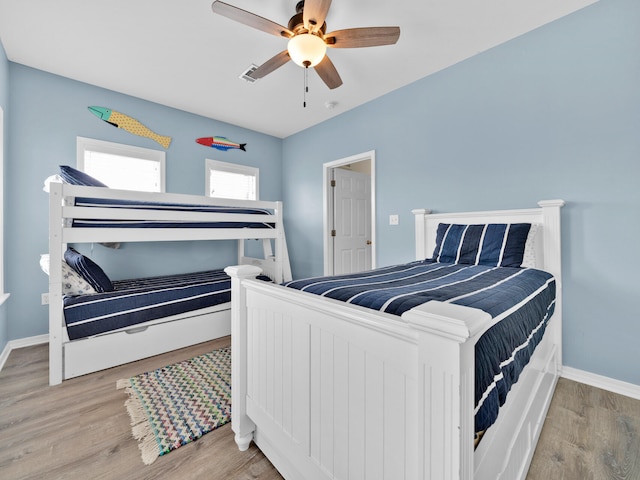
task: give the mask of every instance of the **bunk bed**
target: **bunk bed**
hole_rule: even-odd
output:
[[[206,271],[173,276],[174,287],[167,287],[168,277],[111,281],[97,264],[72,248],[71,244],[100,243],[212,240],[238,240],[238,263],[258,266],[267,278],[277,283],[291,278],[283,227],[281,202],[232,200],[180,194],[137,192],[113,189],[87,182],[81,185],[54,181],[48,184],[49,197],[49,325],[50,385],[58,384],[67,379],[224,336],[230,334],[230,278],[222,271]],[[63,291],[63,269],[68,273],[67,265],[72,265],[93,288],[89,295],[66,295]],[[142,303],[155,297],[157,288],[175,295],[188,286],[197,290],[185,302],[175,297],[159,299],[163,307],[144,305],[151,312],[147,320],[138,315]],[[118,300],[123,294],[129,302],[123,309],[134,311],[129,320],[115,314],[106,301]],[[249,256],[245,251],[245,240],[257,239],[262,241],[262,257]],[[82,309],[97,305],[98,313],[83,314]],[[178,309],[177,304],[185,304],[185,309]],[[98,326],[93,330],[89,327],[93,322]]]
[[[388,270],[412,268],[459,271],[481,270],[478,276],[507,273],[505,278],[542,277],[541,285],[511,305],[513,292],[495,294],[507,305],[484,308],[476,293],[441,294],[442,299],[403,304],[394,315],[387,310],[397,297],[386,297],[381,307],[370,308],[357,303],[368,294],[358,288],[369,280],[358,279],[342,299],[342,288],[354,275],[289,282],[289,286],[268,284],[253,279],[261,269],[245,265],[225,268],[232,278],[232,427],[238,447],[244,451],[253,440],[285,478],[335,478],[461,480],[524,480],[560,372],[562,360],[562,292],[560,226],[561,200],[539,201],[539,208],[432,215],[427,209],[414,210],[416,231],[416,262],[364,273],[386,285]],[[481,358],[478,354],[482,340],[508,320],[526,319],[520,305],[544,296],[534,328],[508,357],[512,360],[528,349],[522,371],[508,371],[509,358],[499,364],[507,370],[494,374],[493,390],[505,390],[497,416],[485,432],[477,432],[478,395],[486,400],[485,392],[477,392]],[[472,253],[465,242],[471,235],[457,233],[459,244],[444,251],[443,245],[456,236],[452,230],[477,231],[481,224],[483,233],[497,225],[526,225],[523,249],[517,262],[504,264],[509,243],[504,236],[503,250],[495,264],[484,261],[485,233]],[[536,349],[527,347],[534,336],[538,336]],[[501,379],[509,375],[512,384],[505,386]],[[486,284],[480,291],[491,291],[495,284]]]

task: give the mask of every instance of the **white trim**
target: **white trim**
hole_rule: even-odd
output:
[[[21,339],[11,340],[6,344],[4,349],[0,354],[0,371],[1,371],[12,350],[25,347],[38,345],[48,343],[50,335],[46,334],[41,335],[23,338]]]
[[[375,177],[376,173],[375,160],[375,150],[365,152],[348,157],[336,160],[323,164],[323,267],[324,275],[333,275],[333,246],[331,236],[330,216],[333,209],[331,187],[331,173],[334,168],[350,164],[370,160],[371,176],[370,194],[371,198],[371,269],[376,268],[377,263],[376,244],[376,192],[375,188],[376,182]]]
[[[4,217],[4,141],[4,112],[2,107],[0,105],[0,294],[4,294]],[[2,302],[3,302],[7,299],[3,298]]]
[[[635,399],[640,400],[640,385],[637,385],[592,373],[567,366],[563,366],[561,373],[561,377],[568,379],[629,397]]]
[[[9,343],[8,342],[5,346],[5,347],[1,353],[0,354],[0,371],[1,371],[11,351],[11,347]]]

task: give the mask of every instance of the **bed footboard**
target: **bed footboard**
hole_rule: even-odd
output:
[[[402,319],[250,279],[258,273],[256,267],[240,266],[226,269],[232,280],[232,403],[232,427],[240,449],[246,449],[253,439],[286,478],[438,479],[472,479],[474,474],[473,422],[474,343],[491,321],[490,315],[475,309],[432,302],[405,313]]]

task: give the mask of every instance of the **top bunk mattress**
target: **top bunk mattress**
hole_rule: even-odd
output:
[[[69,207],[73,206],[73,213],[69,215],[64,214],[63,227],[103,228],[213,228],[228,229],[249,228],[274,229],[274,213],[265,207],[265,202],[241,201],[226,203],[224,199],[215,200],[208,197],[203,197],[153,192],[135,192],[128,190],[113,190],[102,182],[81,171],[66,165],[60,165],[59,175],[53,175],[45,180],[44,191],[52,193],[55,185],[60,185],[60,190],[64,206]],[[185,213],[185,219],[180,218],[180,212]]]
[[[433,300],[467,306],[483,310],[493,318],[493,326],[484,333],[475,345],[476,372],[475,383],[475,432],[484,431],[495,422],[500,406],[504,404],[507,394],[530,359],[536,347],[543,337],[547,323],[552,316],[555,308],[556,288],[555,279],[551,274],[537,269],[442,263],[424,260],[353,274],[330,277],[319,277],[288,282],[283,285],[291,288],[400,316],[414,307]]]
[[[229,214],[228,221],[203,222],[185,221],[144,220],[138,219],[132,220],[93,218],[72,219],[71,227],[86,228],[251,228],[272,229],[276,227],[272,222],[239,220],[233,215],[273,215],[273,212],[266,209],[224,206],[201,205],[195,204],[191,205],[176,203],[156,202],[80,197],[76,197],[74,203],[75,207],[102,208],[142,211],[171,212],[196,212]]]

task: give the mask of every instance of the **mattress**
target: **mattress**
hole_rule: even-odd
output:
[[[231,302],[230,279],[221,269],[194,273],[116,281],[112,282],[115,290],[107,292],[76,296],[65,296],[63,300],[64,308],[64,316],[69,338],[74,340],[140,324],[148,321]]]
[[[319,277],[288,282],[284,286],[400,316],[414,307],[432,300],[457,304],[480,309],[491,315],[493,324],[476,343],[475,350],[476,369],[475,386],[475,425],[476,433],[485,430],[494,423],[511,387],[515,384],[542,337],[555,308],[555,280],[551,274],[537,269],[442,263],[425,260],[354,274],[331,277]]]
[[[192,205],[158,202],[148,202],[78,197],[75,200],[75,206],[81,207],[96,208],[130,209],[181,212],[199,212],[252,215],[272,215],[273,213],[266,209],[203,205]],[[186,221],[172,222],[157,220],[129,220],[107,219],[73,219],[72,227],[101,228],[238,228],[276,228],[273,223],[258,221],[236,221],[230,218],[229,221],[203,222],[190,222]]]

